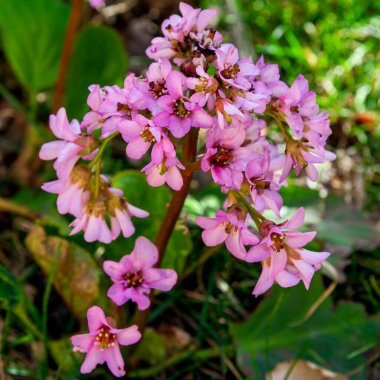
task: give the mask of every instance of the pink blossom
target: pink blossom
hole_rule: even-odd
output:
[[[111,231],[107,224],[105,219],[105,215],[107,210],[106,205],[104,201],[92,201],[88,202],[82,215],[73,221],[70,225],[74,229],[70,232],[70,236],[84,230],[84,239],[89,242],[99,241],[103,243],[108,244],[113,240],[112,237]]]
[[[162,133],[162,129],[155,126],[152,121],[148,119],[142,115],[138,114],[139,115],[134,116],[132,120],[124,120],[119,123],[118,128],[121,133],[123,138],[128,144],[126,150],[127,156],[133,159],[139,159],[147,152],[151,145],[151,144],[161,140]]]
[[[64,214],[69,213],[73,215],[77,218],[80,218],[87,203],[90,197],[90,193],[87,188],[88,183],[91,177],[91,173],[84,167],[80,165],[76,165],[72,171],[68,180],[64,180],[60,179],[42,184],[42,189],[49,193],[58,194],[57,203],[57,208],[60,214]]]
[[[103,114],[99,112],[102,103],[107,95],[105,91],[101,89],[99,85],[92,85],[88,87],[90,92],[87,99],[87,103],[91,110],[85,114],[81,123],[81,130],[86,129],[88,133],[93,133],[93,131],[101,127],[105,120]]]
[[[246,60],[239,61],[238,49],[232,44],[227,43],[223,44],[215,51],[216,57],[214,64],[215,68],[218,70],[218,74],[222,81],[231,86],[242,89],[249,89],[251,86],[246,77],[258,74],[259,72],[253,63]]]
[[[115,324],[113,319],[105,316],[104,312],[99,306],[94,306],[88,309],[87,314],[89,333],[77,335],[71,337],[71,342],[74,346],[73,351],[79,351],[87,354],[80,370],[82,374],[87,374],[93,371],[97,365],[107,363],[108,367],[114,376],[120,377],[125,375],[124,365],[124,361],[120,351],[119,345],[125,346],[134,344],[141,339],[141,335],[136,325],[131,326],[123,329],[116,329]]]
[[[191,101],[196,102],[199,106],[203,107],[207,104],[209,110],[213,109],[215,105],[215,93],[219,85],[217,81],[214,77],[207,74],[202,66],[198,66],[196,69],[196,73],[198,74],[198,77],[190,77],[186,78],[186,85],[191,89],[195,90],[195,93],[191,97]]]
[[[269,169],[270,161],[270,157],[268,151],[263,156],[249,162],[245,171],[245,175],[250,186],[250,193],[256,210],[260,212],[264,211],[266,209],[270,209],[278,216],[280,216],[280,212],[283,202],[278,190],[280,186],[273,181],[274,175]]]
[[[124,304],[130,300],[137,303],[138,309],[143,310],[148,308],[150,304],[149,294],[153,288],[162,291],[170,291],[177,281],[177,274],[174,270],[168,269],[159,269],[154,267],[158,260],[159,254],[156,246],[144,237],[137,237],[134,248],[131,254],[123,257],[120,262],[110,261],[105,261],[103,266],[104,270],[111,278],[114,283],[108,291],[107,295],[119,306]]]
[[[278,225],[268,220],[261,223],[260,232],[263,237],[259,244],[252,247],[248,253],[245,260],[249,262],[263,261],[263,271],[255,288],[253,294],[257,296],[267,290],[276,282],[283,287],[288,287],[296,285],[301,279],[304,283],[306,288],[308,289],[315,271],[320,269],[322,263],[330,254],[327,252],[320,252],[320,253],[309,251],[303,248],[307,244],[314,239],[316,232],[306,232],[302,233],[294,230],[300,228],[304,221],[304,209],[300,207],[290,220]]]
[[[181,189],[183,184],[183,179],[181,174],[178,168],[185,170],[185,168],[176,157],[172,158],[165,158],[161,163],[157,163],[153,162],[153,161],[143,168],[142,170],[147,176],[147,181],[149,185],[153,187],[157,187],[161,186],[166,182],[172,189],[177,191]]]
[[[121,190],[113,188],[107,188],[106,192],[107,196],[105,200],[92,200],[88,201],[81,215],[76,218],[70,225],[74,228],[69,235],[72,235],[84,230],[84,239],[88,242],[100,241],[107,244],[118,237],[121,231],[124,237],[129,237],[136,231],[131,221],[132,216],[143,218],[147,217],[149,213],[130,204],[126,201]],[[110,216],[111,228],[107,225],[106,218],[108,212]]]
[[[189,132],[191,127],[205,128],[209,128],[213,125],[214,121],[212,117],[198,105],[194,103],[191,99],[189,100],[184,96],[185,84],[185,76],[177,71],[173,71],[167,76],[166,85],[168,90],[168,94],[158,98],[157,102],[164,110],[153,117],[153,122],[156,126],[163,127],[167,127],[176,138],[181,138]]]
[[[96,146],[96,143],[92,136],[82,135],[81,136],[79,123],[75,120],[70,123],[69,124],[66,113],[65,108],[60,108],[56,116],[51,114],[49,124],[50,128],[54,135],[60,139],[43,144],[40,151],[39,156],[42,160],[55,160],[54,165],[58,177],[63,180],[67,179],[78,160],[83,156],[87,155],[95,150]]]
[[[276,103],[279,110],[284,113],[284,117],[296,138],[301,139],[303,135],[304,127],[304,120],[307,120],[317,115],[319,107],[316,103],[316,97],[315,92],[309,91],[309,85],[307,80],[301,75],[299,75],[288,91],[287,91],[280,97]]]
[[[221,210],[218,210],[215,218],[211,218],[202,216],[197,217],[195,221],[198,225],[204,229],[202,233],[202,239],[206,246],[212,247],[225,242],[226,248],[230,251],[232,255],[239,259],[243,260],[246,258],[247,252],[245,246],[257,244],[259,240],[253,233],[248,230],[245,221],[246,217],[239,215],[239,210],[235,210],[230,212],[225,212]]]
[[[115,239],[122,233],[125,238],[127,238],[133,235],[135,231],[135,227],[131,221],[132,216],[139,218],[145,218],[149,216],[148,212],[130,204],[126,200],[123,196],[123,192],[119,189],[113,188],[109,188],[108,191],[113,195],[110,195],[107,201],[107,206],[109,214],[110,214],[111,230],[112,239]]]
[[[116,85],[103,87],[106,94],[106,96],[99,106],[98,111],[102,116],[104,123],[102,130],[102,138],[106,137],[118,130],[119,123],[124,120],[131,120],[132,115],[136,114],[138,110],[143,110],[147,108],[146,96],[139,90],[140,86],[138,80],[132,72],[125,78],[123,87],[121,88]]]
[[[96,8],[98,8],[105,5],[105,0],[88,0],[89,3],[91,7]]]
[[[327,151],[320,147],[317,149],[313,147],[310,143],[303,143],[300,141],[292,140],[286,144],[286,155],[283,172],[279,182],[284,181],[288,176],[293,166],[297,176],[304,167],[308,178],[312,181],[316,181],[318,178],[318,172],[314,164],[319,164],[327,161],[331,161],[335,159],[335,154],[331,152]]]
[[[245,132],[243,127],[232,127],[223,129],[217,128],[210,129],[207,136],[206,145],[207,150],[201,161],[201,169],[206,172],[210,170],[213,180],[220,185],[230,188],[239,190],[244,178],[243,174],[249,157],[249,153],[245,148],[241,147],[245,139]]]
[[[252,86],[250,90],[257,94],[271,95],[277,98],[281,96],[285,92],[288,90],[288,86],[280,80],[280,73],[279,68],[277,64],[266,64],[262,55],[255,65],[259,72],[257,75],[250,77],[250,81]]]

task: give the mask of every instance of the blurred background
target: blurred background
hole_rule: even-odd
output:
[[[284,200],[284,219],[302,205],[307,209],[307,226],[319,232],[309,249],[330,251],[332,256],[307,292],[300,285],[291,289],[275,288],[256,300],[251,294],[261,268],[232,259],[223,248],[206,249],[200,239],[200,231],[193,221],[196,215],[213,215],[223,202],[223,195],[201,175],[196,176],[181,218],[170,241],[163,265],[178,270],[181,283],[171,292],[157,296],[144,339],[129,359],[129,378],[172,379],[380,379],[380,99],[380,2],[369,0],[283,0],[189,1],[196,7],[219,8],[218,29],[246,55],[252,54],[255,60],[263,54],[267,62],[279,64],[282,79],[290,85],[298,74],[304,74],[317,94],[318,102],[330,115],[333,133],[329,141],[330,149],[337,154],[337,160],[321,167],[321,179],[316,185],[302,178],[292,178],[282,192]],[[85,243],[81,236],[68,237],[70,219],[57,213],[54,196],[39,189],[43,182],[55,178],[51,166],[38,160],[40,144],[52,139],[47,123],[52,108],[64,104],[70,118],[81,118],[86,111],[87,87],[91,84],[121,84],[127,71],[143,73],[149,63],[144,53],[152,38],[160,33],[160,22],[178,10],[178,2],[166,0],[107,0],[105,7],[95,11],[85,2],[57,0],[0,0],[0,379],[78,379],[82,356],[73,355],[68,337],[85,327],[84,317],[88,307],[95,304],[110,308],[105,293],[110,284],[100,270],[103,259],[118,259],[130,251],[134,239],[120,239],[109,245]],[[123,189],[131,203],[151,211],[151,218],[137,222],[137,233],[153,238],[163,217],[171,192],[166,188],[149,188],[139,170],[144,163],[126,160],[122,141],[114,141],[102,171],[113,176],[112,184]],[[70,59],[64,64],[66,75],[62,86],[57,81],[62,65],[62,51],[70,16],[78,26]],[[127,306],[118,315],[119,321],[129,321],[134,308]],[[113,378],[104,368],[98,368],[90,377],[102,379]],[[322,367],[335,373],[328,376]],[[76,12],[69,12],[80,2]]]

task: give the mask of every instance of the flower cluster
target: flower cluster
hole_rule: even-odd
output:
[[[315,93],[310,91],[307,79],[300,74],[290,86],[280,80],[279,65],[266,63],[262,56],[256,61],[251,57],[241,57],[236,46],[224,42],[221,34],[210,26],[218,13],[213,9],[200,10],[180,2],[180,15],[173,15],[162,23],[162,37],[155,37],[146,51],[147,56],[153,60],[144,76],[127,75],[122,87],[91,85],[87,102],[89,109],[81,122],[68,122],[64,108],[50,118],[50,129],[59,140],[45,144],[39,153],[42,160],[53,160],[58,179],[43,185],[44,190],[58,195],[57,207],[61,214],[71,213],[74,217],[72,234],[83,230],[85,240],[109,243],[121,234],[127,238],[135,232],[131,217],[145,218],[148,213],[130,204],[120,190],[110,187],[107,178],[100,172],[102,155],[107,144],[113,137],[120,136],[126,144],[126,157],[135,160],[146,159],[146,164],[142,169],[150,186],[156,187],[166,184],[176,192],[183,187],[183,172],[199,168],[210,175],[226,196],[223,207],[214,218],[199,216],[195,222],[203,229],[202,238],[207,247],[224,243],[233,256],[249,263],[262,262],[262,273],[253,292],[256,296],[268,290],[275,282],[284,287],[294,286],[302,280],[308,289],[313,275],[330,254],[312,252],[302,248],[316,236],[314,232],[297,232],[303,223],[305,213],[301,207],[289,221],[277,224],[262,215],[268,209],[280,218],[283,201],[279,192],[293,169],[298,176],[304,169],[311,182],[318,179],[317,165],[334,159],[334,154],[326,150],[326,142],[331,132],[328,115],[319,111]],[[105,261],[104,269],[114,282],[107,295],[119,306],[130,300],[137,303],[139,310],[150,306],[150,289],[170,290],[178,279],[175,271],[153,268],[158,261],[158,250],[147,239],[139,237],[133,252],[119,262]],[[88,353],[87,358],[100,347],[105,352],[85,361],[82,370],[87,373],[98,363],[106,362],[115,376],[122,375],[119,358],[115,363],[109,356],[109,349],[118,350],[118,345],[136,341],[137,333],[127,340],[125,330],[117,330],[102,315],[97,323],[89,321],[90,337],[73,338],[73,344]],[[196,136],[199,129],[203,130],[203,149],[198,149],[196,161],[182,162],[180,145],[189,135]],[[273,144],[272,132],[283,137],[283,143]],[[88,314],[100,313],[98,309]]]

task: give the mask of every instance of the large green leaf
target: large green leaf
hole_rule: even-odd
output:
[[[119,173],[112,179],[112,186],[119,188],[123,191],[127,199],[131,204],[148,211],[150,214],[147,218],[141,219],[134,218],[133,222],[136,228],[136,232],[134,236],[126,240],[122,238],[118,239],[107,251],[114,259],[120,259],[120,256],[131,251],[136,237],[140,236],[144,236],[154,241],[157,232],[164,217],[171,198],[171,193],[167,186],[156,187],[152,187],[147,184],[145,175],[139,172],[131,170],[127,170]],[[184,228],[180,229],[176,227],[169,241],[162,265],[164,268],[172,268],[179,272],[183,270],[186,258],[192,247],[191,239]]]
[[[108,85],[113,85],[121,82],[126,73],[127,65],[127,56],[121,39],[117,33],[111,28],[104,26],[86,26],[78,35],[69,65],[65,91],[64,103],[67,108],[68,116],[77,118],[83,115],[86,109],[86,101],[88,93],[88,88],[91,84]]]
[[[380,243],[380,233],[379,228],[375,226],[371,220],[365,216],[363,212],[349,205],[343,203],[340,199],[333,197],[327,199],[326,210],[320,222],[317,226],[319,238],[323,238],[331,244],[347,248],[352,249],[358,244],[363,248],[373,249],[375,247]]]
[[[4,49],[7,59],[12,67],[20,82],[28,89],[35,92],[51,87],[54,83],[57,75],[69,11],[68,5],[59,0],[0,0],[0,25]]]
[[[16,279],[11,272],[8,271],[4,266],[0,264],[0,305],[7,307],[16,305],[20,302],[21,298],[20,290]]]
[[[342,304],[333,312],[330,302],[326,301],[306,322],[299,324],[310,307],[318,298],[323,290],[317,277],[313,282],[310,291],[306,291],[301,285],[288,289],[276,288],[271,296],[262,302],[251,317],[242,324],[232,324],[231,329],[232,333],[236,340],[238,361],[243,370],[250,376],[261,378],[279,362],[299,358],[311,360],[337,372],[344,373],[366,363],[362,355],[349,355],[367,346],[367,349],[376,345],[378,338],[377,334],[380,327],[380,316],[368,318],[360,304]]]

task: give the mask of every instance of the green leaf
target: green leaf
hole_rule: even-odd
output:
[[[125,75],[127,67],[127,56],[121,39],[117,32],[110,28],[105,26],[86,26],[78,35],[69,65],[65,90],[64,102],[69,116],[77,118],[83,116],[87,108],[86,101],[88,93],[88,87],[92,84],[98,84],[102,86],[120,83]]]
[[[332,197],[327,200],[326,211],[317,227],[318,231],[318,238],[324,239],[331,244],[347,248],[352,249],[359,244],[361,248],[374,249],[380,242],[380,235],[379,230],[370,219],[366,218],[362,211],[358,210],[351,206],[344,203],[339,199],[334,197]]]
[[[69,11],[68,5],[59,0],[0,0],[0,25],[4,49],[7,59],[21,84],[29,90],[36,92],[51,87],[56,80]]]
[[[5,307],[12,307],[16,305],[20,302],[21,298],[20,290],[18,286],[17,281],[13,274],[7,270],[4,266],[0,264],[0,305],[3,305]]]
[[[147,328],[144,332],[142,340],[140,341],[134,354],[134,357],[147,363],[153,366],[159,364],[167,358],[168,354],[167,343],[164,337],[151,328]]]
[[[237,358],[240,365],[247,375],[261,378],[278,363],[285,360],[292,360],[297,357],[311,360],[337,372],[345,373],[360,365],[365,364],[365,360],[360,354],[352,357],[351,353],[368,345],[373,347],[378,339],[376,334],[380,327],[380,314],[369,319],[360,304],[341,304],[334,312],[331,308],[331,303],[325,301],[307,321],[301,324],[299,323],[310,307],[319,297],[323,290],[317,276],[308,292],[301,285],[288,289],[276,287],[272,295],[261,303],[252,316],[242,324],[231,324],[231,331],[237,342]]]
[[[62,238],[55,236],[47,236],[43,228],[35,224],[26,239],[26,245],[36,261],[46,275],[50,273],[55,255],[59,246],[61,251],[55,276],[53,282],[55,288],[70,309],[77,318],[81,320],[85,319],[87,310],[99,296],[99,283],[101,272],[89,253],[82,248]]]
[[[163,268],[167,268],[174,269],[177,273],[181,273],[185,267],[187,257],[192,249],[192,242],[186,230],[181,230],[178,229],[174,230],[170,239],[161,265]]]
[[[147,218],[141,219],[133,218],[133,222],[136,228],[135,234],[130,238],[126,240],[121,238],[111,245],[107,251],[111,258],[119,260],[121,256],[131,251],[135,240],[139,236],[145,236],[154,242],[155,237],[162,221],[166,213],[167,207],[171,198],[171,193],[167,186],[163,186],[155,188],[148,185],[144,174],[133,170],[126,170],[117,174],[112,181],[112,186],[121,189],[130,203],[151,213]],[[187,256],[190,252],[192,248],[192,241],[184,228],[180,229],[176,227],[169,241],[167,249],[163,260],[162,267],[174,269],[179,272],[183,270]]]

